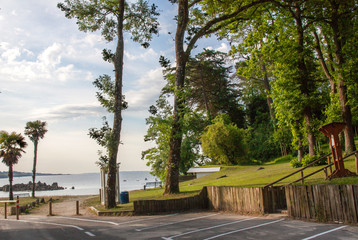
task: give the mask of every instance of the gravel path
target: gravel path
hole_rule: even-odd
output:
[[[53,215],[64,216],[72,216],[76,215],[76,201],[79,201],[80,204],[79,209],[80,215],[88,215],[86,216],[95,215],[88,208],[83,205],[83,202],[87,199],[94,197],[92,196],[68,196],[63,199],[64,200],[59,201],[55,201],[52,205],[52,213]],[[45,204],[41,206],[32,210],[31,210],[30,214],[33,215],[48,215],[49,213],[49,204]],[[58,199],[55,197],[53,197],[53,199]]]

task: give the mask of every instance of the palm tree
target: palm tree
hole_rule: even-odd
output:
[[[47,123],[45,122],[41,122],[40,120],[32,121],[28,122],[27,123],[25,129],[25,135],[27,135],[34,144],[34,159],[33,163],[32,188],[32,197],[35,197],[35,181],[36,173],[37,155],[38,143],[40,139],[44,138],[44,136],[47,131],[46,127]]]
[[[18,163],[19,158],[20,158],[25,151],[23,150],[27,145],[26,141],[25,143],[25,138],[20,134],[13,132],[10,135],[8,132],[4,131],[0,131],[0,158],[2,158],[2,162],[6,164],[9,168],[8,174],[10,187],[9,190],[9,199],[13,201],[13,192],[12,188],[13,176],[13,165]]]

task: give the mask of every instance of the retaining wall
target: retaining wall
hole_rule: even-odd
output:
[[[322,222],[334,222],[357,223],[358,215],[358,185],[313,185],[309,186],[285,186],[286,193],[288,216],[299,219],[316,220]]]
[[[208,189],[208,203],[209,209],[220,211],[225,211],[234,212],[242,214],[258,214],[273,213],[280,209],[285,209],[285,197],[284,188],[279,187],[265,188],[251,188],[233,187],[229,187],[210,186]]]
[[[217,211],[227,211],[245,214],[258,214],[271,213],[275,212],[279,209],[286,209],[286,204],[284,188],[275,187],[269,188],[252,188],[230,187],[225,187],[209,186],[202,189],[199,195],[187,198],[163,200],[144,200],[134,201],[134,212],[137,214],[142,214],[166,212],[172,212],[202,209],[209,209]]]
[[[208,188],[204,187],[199,194],[191,197],[177,199],[159,200],[139,200],[133,202],[134,206],[134,212],[137,214],[161,213],[166,212],[172,212],[185,211],[199,209],[207,209],[207,189]]]

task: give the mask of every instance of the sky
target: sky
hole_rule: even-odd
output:
[[[48,131],[43,139],[39,141],[37,172],[46,173],[76,173],[99,172],[99,168],[95,163],[98,159],[97,153],[100,148],[88,135],[88,128],[100,128],[102,124],[102,116],[110,116],[100,105],[95,97],[96,89],[91,83],[102,74],[113,76],[113,65],[103,61],[101,52],[105,48],[114,50],[114,42],[108,42],[101,37],[100,32],[82,32],[78,30],[75,19],[67,19],[57,7],[58,0],[0,0],[0,131],[23,133],[27,122],[36,120],[47,121]],[[121,136],[122,143],[119,148],[118,159],[121,171],[133,171],[150,170],[145,160],[141,160],[141,152],[154,145],[143,141],[147,129],[145,118],[149,116],[148,107],[155,104],[161,89],[165,84],[158,60],[161,54],[175,63],[174,39],[168,32],[175,33],[176,23],[173,19],[177,12],[176,6],[165,0],[153,1],[159,8],[160,34],[154,37],[149,48],[145,49],[138,44],[131,41],[129,35],[125,34],[125,44],[123,90],[129,108],[123,112],[123,122]],[[32,172],[33,159],[33,143],[26,137],[28,145],[23,156],[14,167],[14,171]],[[194,52],[207,48],[228,52],[228,45],[213,38],[199,40],[198,48]],[[0,162],[0,171],[8,171],[7,166]]]

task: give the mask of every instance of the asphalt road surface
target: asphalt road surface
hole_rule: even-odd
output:
[[[292,220],[286,219],[279,215],[278,216],[272,215],[264,217],[245,216],[212,212],[192,212],[188,213],[183,213],[164,215],[124,217],[113,217],[55,216],[49,217],[33,215],[20,216],[20,220],[16,220],[15,216],[11,216],[7,219],[0,218],[0,240],[25,240],[80,239],[159,239],[165,240],[178,239],[200,239],[204,240],[215,239],[251,239],[277,240],[281,239],[298,240],[307,240],[311,239],[320,240],[358,240],[358,226],[353,226],[341,224],[324,224]]]

